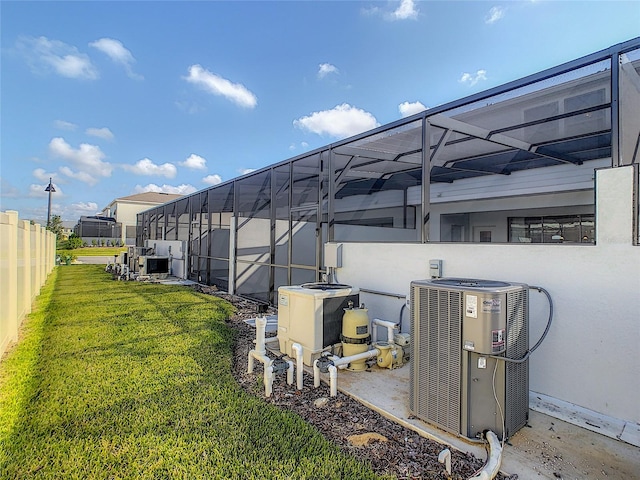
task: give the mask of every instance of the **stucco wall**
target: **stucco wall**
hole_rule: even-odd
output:
[[[633,246],[633,167],[623,167],[615,169],[598,170],[596,174],[597,245],[575,244],[409,244],[343,243],[343,267],[336,272],[340,282],[371,290],[408,295],[411,280],[428,278],[428,263],[430,259],[443,259],[443,276],[477,278],[519,282],[545,287],[553,298],[555,315],[552,326],[544,342],[530,359],[530,389],[611,417],[640,423],[640,384],[638,377],[640,366],[640,246]],[[363,293],[361,297],[369,309],[370,316],[394,320],[402,313],[404,331],[409,331],[409,310],[402,308],[404,300],[380,295]],[[546,325],[548,310],[546,299],[542,294],[531,291],[530,332],[531,345],[536,342]]]

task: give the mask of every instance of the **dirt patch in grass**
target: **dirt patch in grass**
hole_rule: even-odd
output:
[[[225,298],[236,307],[237,311],[228,321],[237,332],[234,351],[233,372],[236,379],[245,390],[276,406],[295,412],[316,428],[328,439],[350,454],[369,464],[376,473],[382,475],[394,475],[399,479],[466,479],[472,476],[483,466],[485,459],[479,459],[470,454],[452,451],[452,476],[448,477],[442,464],[438,462],[438,455],[446,446],[425,438],[386,418],[350,397],[339,392],[336,397],[330,397],[329,388],[324,382],[319,388],[313,389],[313,377],[305,373],[303,390],[299,391],[279,379],[274,383],[272,397],[264,398],[264,388],[262,383],[261,366],[257,365],[254,374],[247,374],[247,358],[255,337],[255,330],[243,321],[257,316],[256,304],[250,301],[204,288],[204,292]],[[388,441],[372,441],[362,446],[354,446],[349,442],[348,437],[369,432],[381,435]],[[518,476],[505,477],[500,474],[497,478],[505,480],[515,480]],[[268,314],[277,314],[276,310],[270,307]],[[317,399],[326,399],[315,404]]]

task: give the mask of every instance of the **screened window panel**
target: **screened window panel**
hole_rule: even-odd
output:
[[[237,181],[237,192],[239,205],[237,225],[237,255],[239,260],[266,263],[270,262],[271,248],[271,219],[270,215],[271,209],[271,176],[269,171]]]
[[[317,280],[317,276],[315,271],[311,270],[296,268],[291,268],[291,285],[300,285],[305,283],[316,282]]]
[[[238,262],[236,268],[236,290],[239,295],[246,296],[264,302],[270,302],[269,275],[271,267],[261,265],[251,264]]]
[[[168,240],[177,240],[177,230],[176,203],[174,202],[164,207],[165,220],[166,224],[166,229],[165,238]]]
[[[291,243],[292,241],[291,263],[295,265],[301,265],[316,266],[317,240],[317,207],[314,208],[301,210],[295,210],[291,212]]]
[[[289,223],[290,207],[289,203],[290,189],[290,163],[274,169],[275,208],[275,264],[282,265],[288,265],[289,257],[288,248],[289,250]]]

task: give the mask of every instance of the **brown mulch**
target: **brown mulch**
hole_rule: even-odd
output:
[[[234,354],[233,373],[241,387],[253,395],[263,398],[266,402],[294,412],[320,431],[322,435],[345,452],[369,464],[374,472],[383,475],[394,475],[399,479],[469,479],[484,465],[485,460],[451,449],[452,459],[452,475],[448,477],[443,464],[438,462],[438,454],[447,447],[424,437],[388,419],[341,392],[335,397],[330,397],[329,388],[324,382],[318,389],[313,389],[313,376],[304,372],[304,388],[299,392],[294,385],[288,385],[284,374],[276,376],[271,397],[266,399],[263,384],[257,380],[262,375],[262,367],[257,361],[253,375],[247,374],[247,358],[255,337],[255,330],[243,321],[257,316],[257,305],[249,300],[215,291],[215,288],[197,287],[200,291],[223,298],[234,305],[238,311],[227,321],[237,332]],[[376,434],[371,442],[356,447],[347,437],[367,433]],[[503,480],[517,480],[517,475],[506,477],[500,474],[496,478]],[[270,306],[266,314],[274,315],[278,312]],[[380,434],[386,441],[379,439]]]

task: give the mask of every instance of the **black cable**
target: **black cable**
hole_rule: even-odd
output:
[[[544,331],[540,338],[537,342],[532,348],[528,349],[526,353],[522,358],[518,359],[513,359],[505,357],[491,355],[490,358],[493,358],[507,362],[514,363],[522,363],[526,361],[529,357],[540,345],[546,336],[550,328],[552,322],[553,316],[553,304],[552,299],[548,291],[542,287],[536,286],[529,286],[529,289],[534,289],[545,294],[548,300],[549,304],[549,317]]]

